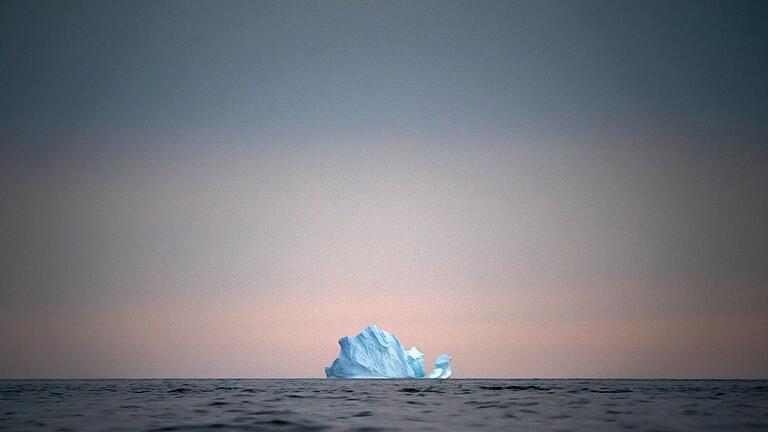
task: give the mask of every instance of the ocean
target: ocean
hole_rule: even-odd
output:
[[[644,431],[768,430],[768,381],[738,380],[618,380],[586,379],[497,380],[453,379],[443,381],[425,380],[232,379],[163,379],[155,380],[0,380],[0,430],[15,431],[200,431],[209,430],[266,431],[344,430],[357,431],[412,430],[472,430],[571,431],[633,430]]]

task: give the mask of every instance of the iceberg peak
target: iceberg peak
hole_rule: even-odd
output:
[[[366,327],[355,336],[345,336],[339,339],[340,353],[330,366],[325,368],[326,376],[330,378],[424,378],[425,374],[424,363],[424,355],[414,345],[406,352],[396,336],[380,328],[374,324]],[[430,377],[447,379],[451,374],[449,365],[451,360],[450,356],[443,354],[437,357],[436,368]]]
[[[409,350],[405,352],[407,360],[410,367],[413,371],[416,377],[420,378],[424,377],[425,373],[424,364],[424,354],[419,351],[414,345]]]

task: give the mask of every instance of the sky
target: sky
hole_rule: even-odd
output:
[[[357,1],[198,1],[0,1],[0,378],[319,377],[338,354],[338,339],[374,323],[426,353],[427,370],[440,352],[452,354],[454,377],[768,378],[768,16],[767,2],[649,1]]]

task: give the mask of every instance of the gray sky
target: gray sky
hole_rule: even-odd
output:
[[[319,376],[338,352],[337,339],[374,322],[427,353],[428,362],[442,351],[452,353],[459,377],[768,377],[768,80],[768,8],[764,2],[108,2],[3,2],[0,10],[0,377],[116,377]]]

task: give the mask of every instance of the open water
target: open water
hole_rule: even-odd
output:
[[[168,431],[237,430],[247,431],[279,430],[465,430],[469,429],[543,431],[641,430],[645,431],[768,430],[768,381],[720,380],[451,380],[243,380],[218,379],[204,380],[6,380],[0,381],[0,431]]]

